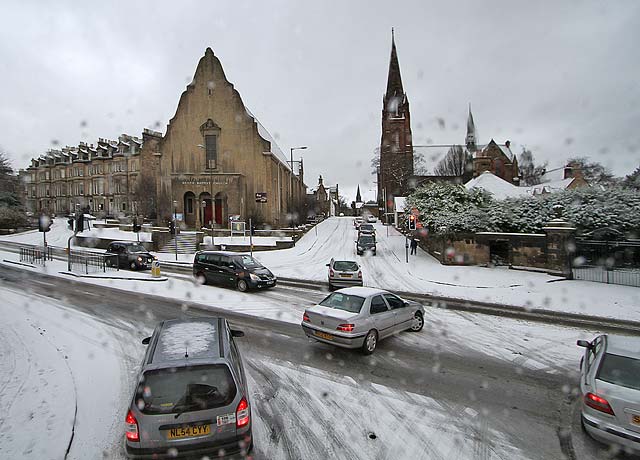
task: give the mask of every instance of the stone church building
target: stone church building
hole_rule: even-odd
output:
[[[64,152],[53,150],[34,160],[26,172],[28,202],[34,212],[68,213],[78,206],[89,206],[97,215],[145,214],[143,202],[152,203],[154,213],[159,221],[170,219],[174,214],[189,228],[208,227],[212,221],[219,227],[227,227],[230,218],[246,220],[251,217],[256,222],[278,227],[290,224],[303,212],[306,195],[302,161],[297,162],[294,169],[268,132],[245,106],[239,93],[227,79],[219,60],[208,47],[197,66],[193,80],[181,95],[175,114],[167,126],[165,134],[145,129],[141,139],[129,136],[116,142],[101,139],[96,147],[82,143],[77,147],[67,147]],[[54,175],[55,168],[65,171]]]
[[[516,186],[519,181],[519,173],[517,159],[511,150],[509,140],[501,145],[492,139],[488,144],[478,144],[475,126],[470,107],[467,125],[467,132],[464,145],[459,145],[469,157],[471,163],[467,171],[458,175],[444,176],[422,176],[414,174],[414,153],[418,147],[429,153],[428,157],[443,157],[455,145],[440,145],[414,146],[411,132],[410,111],[408,97],[403,87],[397,53],[394,34],[392,29],[392,42],[386,91],[383,97],[382,118],[382,132],[379,150],[379,165],[377,169],[378,205],[380,210],[392,209],[394,205],[394,198],[406,196],[416,188],[428,182],[451,182],[461,184],[487,171]]]

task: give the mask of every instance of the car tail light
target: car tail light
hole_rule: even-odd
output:
[[[237,407],[236,414],[236,424],[238,428],[243,427],[248,425],[250,420],[249,411],[249,406],[245,398],[242,398],[240,402]]]
[[[333,268],[332,270],[331,268],[329,272],[330,276],[330,277],[334,277],[335,275]]]
[[[346,324],[342,324],[338,325],[337,330],[345,332],[351,332],[354,330],[355,326],[356,325],[348,323]]]
[[[612,415],[614,415],[613,411],[607,400],[593,393],[589,392],[584,397],[584,403],[588,406],[599,411]]]
[[[303,315],[303,322],[310,322],[310,319],[306,312]]]
[[[358,271],[358,276],[357,274],[358,278],[362,278],[362,272],[360,271]]]
[[[130,409],[127,414],[125,422],[126,422],[126,438],[130,441],[139,442],[139,434],[137,421]]]

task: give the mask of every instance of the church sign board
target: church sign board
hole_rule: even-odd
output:
[[[256,202],[261,203],[266,203],[267,201],[267,193],[265,192],[258,192],[255,194]]]

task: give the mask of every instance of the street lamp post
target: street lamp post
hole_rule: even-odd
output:
[[[290,183],[289,207],[290,215],[293,205],[293,182],[294,168],[293,151],[296,150],[303,150],[307,149],[307,146],[303,146],[299,147],[294,147],[290,148],[290,164],[291,168]]]
[[[214,219],[214,209],[213,186],[213,170],[212,165],[206,163],[207,168],[209,169],[210,183],[210,192],[211,214],[210,225],[211,229],[212,245],[213,247]],[[204,150],[205,150],[205,158],[206,156],[206,148],[203,144],[199,144],[196,146]],[[204,221],[205,217],[204,208],[203,211],[203,228],[206,224]]]
[[[178,259],[178,251],[177,238],[178,234],[177,227],[177,201],[173,200],[174,212],[174,240],[175,256],[176,262]]]

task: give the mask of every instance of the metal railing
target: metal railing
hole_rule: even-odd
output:
[[[576,250],[572,262],[572,274],[574,279],[580,280],[640,287],[640,243],[636,240],[628,240],[624,241],[576,241]]]
[[[98,254],[83,252],[76,252],[72,251],[69,257],[70,263],[71,271],[85,273],[85,274],[102,272],[105,273],[109,270],[119,270],[118,258],[117,254]]]
[[[47,260],[53,260],[51,247],[20,247],[20,262],[32,264],[42,264],[44,265]]]

